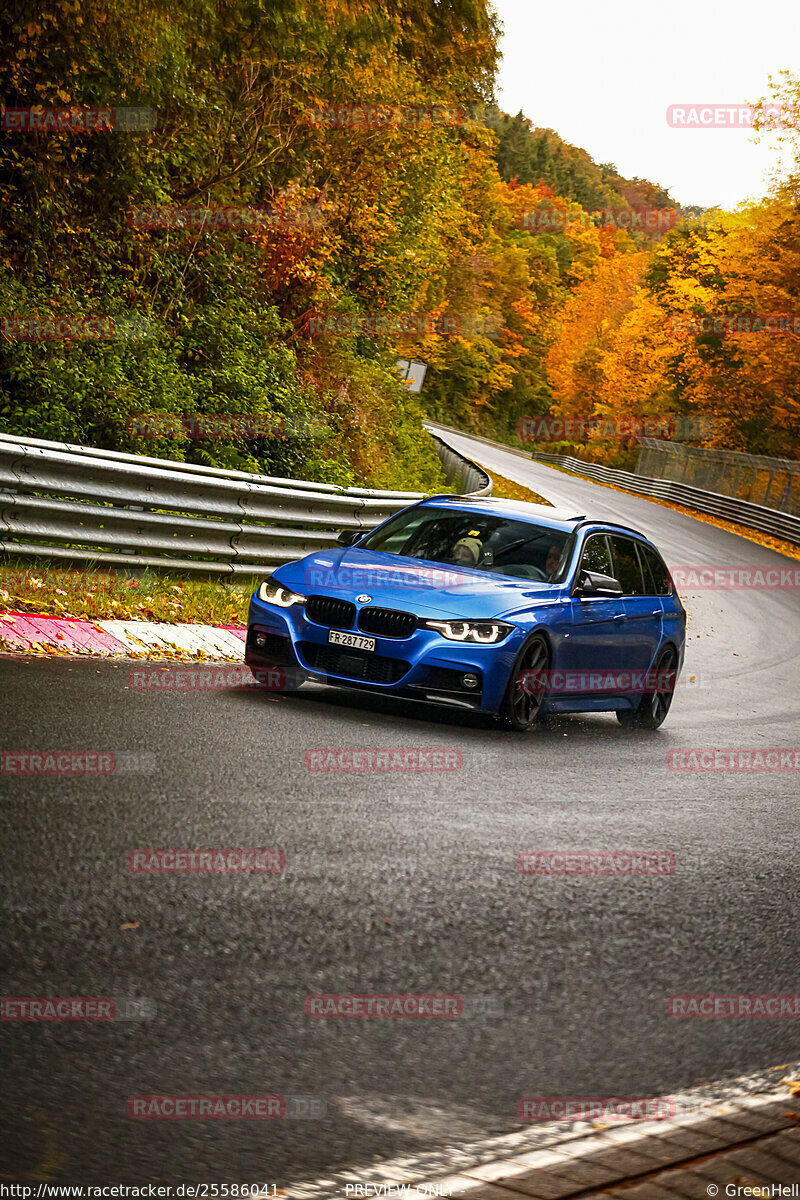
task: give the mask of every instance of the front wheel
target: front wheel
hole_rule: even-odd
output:
[[[524,732],[533,726],[539,718],[541,706],[546,688],[546,672],[550,670],[551,656],[549,644],[543,636],[536,635],[528,641],[514,664],[499,713],[500,722],[503,726],[516,732]]]
[[[634,730],[656,730],[662,725],[669,711],[675,690],[677,658],[673,649],[667,649],[662,655],[653,673],[654,677],[653,689],[644,693],[635,709],[616,711],[616,718],[623,727]]]

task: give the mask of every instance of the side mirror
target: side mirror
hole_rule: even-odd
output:
[[[351,546],[358,542],[366,531],[358,530],[342,530],[338,536],[337,541],[339,545],[346,546]]]
[[[620,582],[614,577],[598,572],[585,570],[580,573],[579,583],[575,591],[581,598],[594,596],[603,597],[620,597],[623,593]]]

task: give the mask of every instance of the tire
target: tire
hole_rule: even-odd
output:
[[[551,653],[549,643],[541,634],[535,634],[525,645],[519,655],[510,674],[508,685],[498,715],[500,723],[504,728],[521,733],[526,731],[536,724],[540,717],[541,704],[545,694],[545,689],[534,689],[522,687],[521,678],[527,672],[549,671],[551,664]]]
[[[626,729],[652,731],[656,730],[662,725],[668,714],[674,694],[676,678],[677,656],[673,648],[668,648],[661,656],[654,672],[657,676],[665,672],[671,672],[673,676],[666,687],[661,687],[657,678],[655,690],[643,693],[637,707],[631,710],[617,710],[616,716],[619,723]]]

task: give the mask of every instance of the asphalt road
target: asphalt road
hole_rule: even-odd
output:
[[[655,735],[625,733],[610,714],[562,718],[520,738],[481,719],[310,685],[294,697],[225,691],[173,693],[129,689],[130,662],[6,659],[1,662],[4,750],[106,750],[145,756],[116,775],[91,778],[3,777],[3,856],[7,919],[3,995],[142,996],[156,1012],[147,1019],[106,1024],[3,1024],[5,1157],[0,1181],[51,1180],[85,1183],[275,1182],[512,1129],[522,1096],[648,1096],[797,1058],[798,1024],[790,1020],[678,1020],[667,1018],[665,998],[674,993],[798,992],[797,774],[672,772],[666,751],[684,746],[790,747],[798,744],[798,592],[790,590],[690,592],[686,673],[666,726]],[[560,503],[634,524],[655,539],[670,565],[789,565],[770,550],[670,510],[461,439],[474,457]],[[326,1116],[272,1121],[135,1121],[126,1114],[130,1094],[273,1094],[322,1097]],[[304,997],[319,992],[439,993],[489,997],[488,1011],[453,1020],[320,1020],[305,1016]],[[274,847],[287,853],[284,876],[131,875],[125,857],[132,848]],[[662,849],[676,854],[675,875],[637,878],[526,877],[515,869],[520,850]],[[310,773],[303,762],[306,749],[326,746],[458,748],[464,768],[449,775]]]

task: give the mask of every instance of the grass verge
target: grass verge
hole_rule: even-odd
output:
[[[146,571],[134,576],[91,568],[71,569],[40,562],[32,567],[29,561],[17,560],[0,566],[0,609],[85,620],[111,619],[241,626],[245,625],[249,596],[259,580],[250,577],[230,581],[184,578],[174,574]]]
[[[492,494],[493,498],[517,500],[544,505],[552,507],[551,502],[525,486],[497,474],[493,469],[490,473],[494,484]]]

